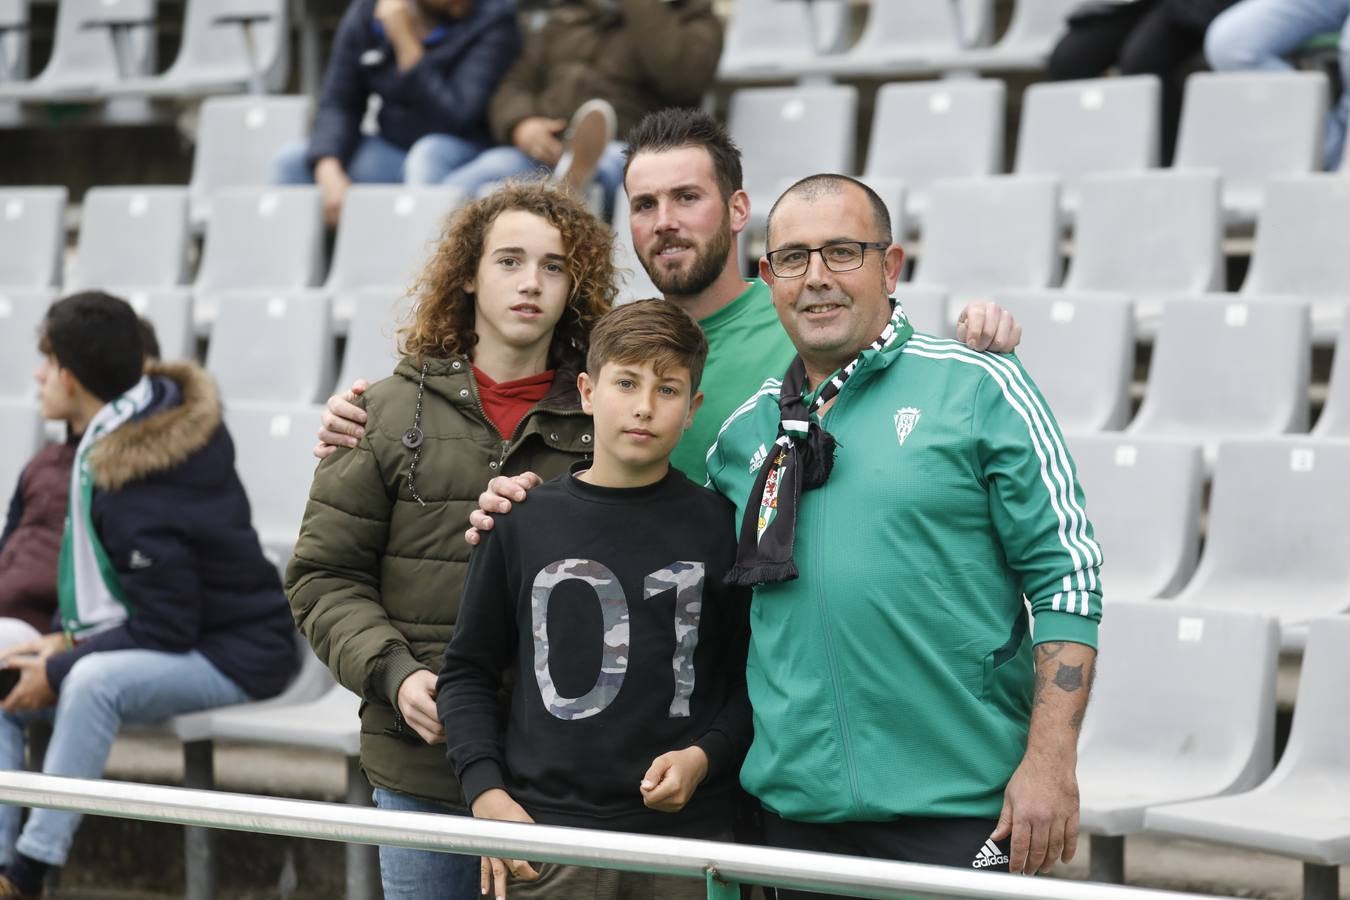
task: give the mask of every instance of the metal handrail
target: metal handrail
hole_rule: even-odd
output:
[[[533,860],[689,877],[708,881],[710,898],[733,897],[740,882],[882,899],[923,897],[991,900],[1200,900],[1200,895],[994,873],[710,841],[672,838],[386,810],[338,804],[102,780],[77,779],[0,770],[0,802],[151,821],[307,838]]]

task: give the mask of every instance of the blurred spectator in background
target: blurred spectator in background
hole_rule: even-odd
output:
[[[145,368],[139,321],[127,302],[101,292],[84,292],[55,302],[43,322],[40,349],[46,357],[38,374],[43,415],[82,435],[75,451],[57,574],[62,629],[4,651],[3,668],[17,675],[0,705],[0,770],[24,769],[27,724],[51,721],[52,733],[42,770],[46,775],[99,778],[122,723],[155,723],[180,713],[275,696],[294,675],[299,663],[293,625],[275,568],[264,557],[249,519],[249,505],[234,468],[234,451],[211,378],[190,362]],[[76,812],[33,809],[20,832],[21,808],[0,805],[0,897],[39,897],[47,870],[65,864],[80,817]]]
[[[614,137],[631,129],[644,114],[672,106],[697,106],[713,83],[722,46],[723,29],[708,0],[554,0],[543,26],[527,35],[524,53],[505,77],[491,102],[490,119],[493,136],[501,143],[450,175],[446,182],[476,196],[485,187],[509,178],[550,172],[576,193],[594,177],[604,186],[606,210],[623,178],[623,145]]]
[[[24,466],[11,495],[3,528],[0,532],[0,651],[35,638],[52,628],[57,609],[57,567],[68,502],[71,464],[81,435],[71,431],[65,442],[47,444]],[[159,360],[160,351],[153,326],[143,317],[140,321],[143,355],[147,365]],[[41,385],[46,363],[34,373]]]
[[[1153,74],[1162,81],[1162,128],[1161,159],[1165,166],[1171,162],[1180,116],[1185,67],[1204,47],[1205,33],[1212,19],[1237,0],[1096,0],[1080,4],[1068,15],[1068,30],[1053,50],[1047,66],[1051,80],[1067,80],[1099,77],[1115,66],[1122,75]]]
[[[1211,67],[1218,71],[1259,70],[1281,71],[1293,68],[1286,57],[1311,37],[1328,32],[1340,32],[1339,59],[1343,88],[1339,101],[1329,114],[1324,144],[1324,169],[1334,170],[1342,164],[1347,125],[1350,120],[1350,91],[1343,87],[1350,78],[1350,0],[1243,0],[1215,20],[1205,37],[1205,55]]]
[[[335,37],[311,139],[283,149],[274,162],[274,182],[285,184],[319,184],[329,225],[335,225],[347,187],[353,182],[435,184],[491,144],[486,113],[493,90],[519,54],[522,44],[511,0],[354,0],[342,19]],[[378,98],[378,135],[362,134],[362,121],[371,97]]]

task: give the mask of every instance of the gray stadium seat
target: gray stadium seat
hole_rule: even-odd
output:
[[[1027,70],[1038,71],[1043,69],[1053,48],[1066,29],[1066,16],[1072,8],[1079,5],[1080,0],[1016,0],[1006,32],[994,46],[964,49],[950,58],[940,56],[934,60],[935,67],[945,70],[955,69],[996,71]]]
[[[987,43],[992,27],[992,3],[988,0],[946,0],[936,3],[931,0],[886,0],[870,4],[866,21],[857,42],[845,52],[834,56],[818,57],[803,68],[806,73],[848,76],[886,77],[938,71],[936,60],[950,57],[964,48]]]
[[[1334,900],[1339,896],[1337,867],[1350,862],[1350,771],[1350,718],[1345,711],[1345,688],[1350,679],[1350,617],[1340,616],[1313,622],[1302,665],[1291,732],[1284,752],[1272,775],[1256,789],[1237,795],[1149,808],[1145,816],[1145,829],[1150,833],[1226,844],[1262,853],[1274,853],[1302,860],[1305,900]],[[1215,697],[1224,698],[1228,694],[1221,690]]]
[[[1314,336],[1320,344],[1335,336],[1350,300],[1350,253],[1346,252],[1346,235],[1350,235],[1350,179],[1343,173],[1277,178],[1267,186],[1266,201],[1257,224],[1250,266],[1241,288],[1243,297],[1291,297],[1311,305]]]
[[[1226,441],[1219,446],[1210,500],[1206,544],[1196,573],[1176,600],[1196,605],[1253,611],[1280,617],[1284,647],[1301,648],[1307,636],[1309,620],[1350,610],[1350,554],[1345,553],[1345,536],[1350,533],[1350,504],[1344,503],[1346,472],[1350,470],[1350,441],[1288,437]]]
[[[1050,292],[995,293],[995,300],[1014,313],[1023,327],[1023,339],[1016,352],[1046,398],[1062,430],[1086,432],[1123,429],[1130,416],[1129,387],[1134,367],[1135,333],[1131,304],[1124,295],[1082,294],[1067,290]]]
[[[732,7],[717,79],[723,82],[759,79],[795,79],[807,63],[818,55],[835,52],[847,38],[849,10],[846,0],[740,0]]]
[[[1257,72],[1223,73],[1199,72],[1187,78],[1173,167],[1218,169],[1224,178],[1224,205],[1231,222],[1250,223],[1261,209],[1265,181],[1275,176],[1308,173],[1320,168],[1329,89],[1326,75],[1320,72]]]
[[[363,378],[372,383],[390,375],[401,358],[398,348],[397,330],[405,323],[411,300],[395,291],[371,288],[355,292],[350,298],[353,312],[349,327],[341,369],[335,388],[338,392],[344,391],[358,378]]]
[[[56,298],[56,291],[49,289],[13,289],[0,287],[0,398],[31,400],[37,396],[33,374],[42,358],[38,351],[38,330],[50,305]]]
[[[189,187],[192,223],[199,226],[209,218],[212,194],[224,188],[267,185],[272,181],[273,160],[280,148],[307,137],[314,103],[308,96],[277,96],[273,97],[216,97],[205,100],[199,109],[194,153]]]
[[[1350,315],[1343,320],[1336,346],[1328,386],[1326,401],[1312,432],[1315,436],[1333,438],[1350,438]]]
[[[916,263],[913,282],[921,285],[946,287],[958,308],[971,299],[984,298],[995,291],[1044,289],[1057,281],[1061,264],[1058,186],[1056,179],[1042,176],[1000,176],[988,178],[943,179],[934,183],[924,225],[922,250]]]
[[[161,358],[165,360],[196,360],[196,340],[191,289],[186,287],[168,287],[164,288],[145,288],[117,289],[112,292],[127,300],[138,314],[153,324],[160,347]]]
[[[371,185],[353,185],[347,192],[337,233],[330,270],[323,290],[335,298],[334,318],[342,330],[353,313],[348,297],[355,288],[379,287],[399,293],[407,291],[440,241],[448,215],[463,203],[464,195],[456,188]]]
[[[621,186],[615,199],[612,226],[614,233],[614,258],[619,284],[615,305],[662,295],[650,278],[637,255],[632,237],[629,198]]]
[[[254,293],[223,296],[207,350],[206,367],[215,377],[225,402],[314,403],[326,398],[334,379],[333,336],[328,298],[319,296]]]
[[[68,191],[63,187],[38,187],[32,188],[0,187],[0,290],[13,287],[36,288],[58,285],[61,281],[61,261],[65,245],[65,227],[64,218]]]
[[[213,216],[205,237],[198,274],[194,286],[197,303],[194,313],[199,331],[205,330],[215,318],[218,298],[223,292],[252,291],[284,292],[317,286],[322,266],[323,232],[320,197],[313,187],[283,187],[279,188],[233,188],[216,193]]]
[[[899,83],[883,85],[878,91],[863,176],[870,185],[875,179],[894,178],[902,180],[906,189],[906,214],[912,226],[917,225],[928,207],[930,186],[937,178],[987,176],[1002,172],[1006,88],[1002,80],[984,79]],[[897,238],[905,233],[896,229]]]
[[[1160,81],[1153,75],[1032,84],[1024,95],[1014,170],[1015,174],[1051,174],[1063,178],[1063,200],[1068,210],[1076,209],[1078,179],[1087,174],[1102,172],[1138,172],[1158,166],[1160,133]]]
[[[949,308],[947,292],[943,289],[924,286],[900,283],[892,295],[902,305],[908,319],[916,330],[942,338],[955,338],[954,316],[959,314],[959,310],[953,311]]]
[[[1147,809],[1155,805],[1235,793],[1255,786],[1270,773],[1273,763],[1279,630],[1268,616],[1187,607],[1179,604],[1113,600],[1100,634],[1100,661],[1079,744],[1078,775],[1081,829],[1090,835],[1094,879],[1123,880],[1123,837],[1143,831]]]
[[[1125,292],[1135,301],[1135,317],[1149,334],[1155,329],[1161,310],[1161,298],[1169,294],[1188,295],[1223,289],[1223,217],[1220,207],[1220,181],[1214,173],[1203,172],[1156,171],[1089,175],[1080,182],[1081,202],[1074,231],[1074,251],[1064,285],[1067,290]]]
[[[1109,434],[1069,434],[1068,441],[1088,502],[1097,541],[1109,550],[1102,573],[1113,611],[1117,598],[1146,599],[1172,596],[1184,587],[1195,570],[1199,554],[1201,514],[1205,472],[1201,446],[1193,442]]]
[[[81,225],[71,282],[73,287],[99,289],[168,287],[187,283],[189,239],[187,190],[179,187],[96,187],[86,192],[81,209]]]
[[[1207,459],[1212,459],[1216,440],[1241,436],[1263,437],[1308,430],[1311,353],[1307,309],[1302,304],[1233,302],[1222,303],[1201,299],[1179,299],[1166,301],[1151,362],[1146,396],[1129,430],[1133,433],[1205,440]]]
[[[752,215],[766,216],[780,184],[820,172],[853,172],[858,91],[852,86],[810,86],[748,89],[736,91],[731,98],[727,121],[730,132],[742,151],[745,175],[744,185],[752,199]]]
[[[875,191],[885,204],[891,224],[892,238],[898,242],[902,242],[906,234],[910,229],[910,221],[906,211],[906,198],[909,191],[903,180],[897,177],[857,176],[859,180]]]
[[[24,81],[28,74],[29,40],[29,23],[28,0],[0,0],[0,85]]]
[[[2,397],[0,401],[0,416],[10,427],[8,436],[0,445],[0,523],[2,529],[5,514],[23,468],[31,457],[43,444],[43,428],[38,406],[32,399]],[[31,389],[33,383],[30,378],[29,385]],[[30,397],[34,392],[29,390]]]
[[[106,94],[173,98],[248,91],[257,94],[279,91],[285,86],[289,67],[289,32],[286,0],[187,0],[180,49],[173,63],[160,75],[118,81],[105,87]]]
[[[0,84],[0,99],[36,103],[95,100],[99,89],[127,77],[146,74],[154,69],[156,33],[153,17],[154,0],[60,0],[57,7],[51,55],[44,69],[29,81]],[[121,62],[110,21],[139,22],[124,28],[118,40],[122,41]]]
[[[311,405],[237,403],[227,403],[224,418],[235,444],[236,468],[250,500],[254,526],[267,557],[280,567],[284,567],[292,553],[307,502],[316,463],[311,454],[322,408]]]

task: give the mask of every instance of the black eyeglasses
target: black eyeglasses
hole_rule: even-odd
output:
[[[866,250],[880,250],[891,246],[886,242],[841,241],[814,248],[785,248],[765,254],[774,277],[787,278],[800,277],[807,272],[811,253],[819,253],[824,264],[830,271],[838,273],[854,270],[862,267]]]

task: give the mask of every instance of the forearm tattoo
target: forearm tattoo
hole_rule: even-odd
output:
[[[1039,705],[1045,702],[1045,694],[1050,684],[1067,694],[1075,694],[1081,691],[1090,692],[1095,669],[1092,661],[1073,665],[1058,661],[1066,646],[1065,642],[1048,642],[1036,646],[1034,650],[1035,660],[1035,679],[1034,704]],[[1076,730],[1082,725],[1083,711],[1081,706],[1072,716],[1071,725]]]

